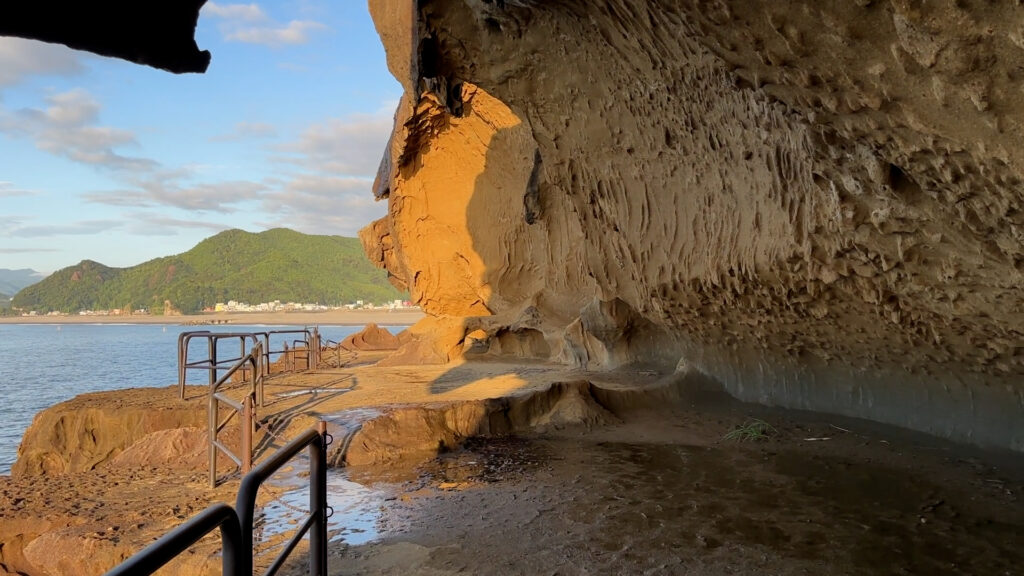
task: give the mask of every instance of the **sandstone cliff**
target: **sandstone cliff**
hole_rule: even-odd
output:
[[[206,416],[205,405],[197,401],[185,403],[178,400],[177,387],[132,389],[84,394],[38,413],[23,438],[11,474],[16,477],[23,477],[81,472],[110,464],[128,464],[152,466],[174,462],[184,468],[199,469],[206,465]]]
[[[399,358],[428,357],[442,362],[470,352],[551,359],[599,370],[646,362],[702,372],[742,399],[876,419],[963,440],[1024,450],[1024,148],[1024,15],[1014,3],[903,0],[842,2],[684,1],[370,0],[370,7],[388,52],[388,65],[405,89],[374,193],[388,202],[389,215],[361,232],[368,254],[430,314]]]

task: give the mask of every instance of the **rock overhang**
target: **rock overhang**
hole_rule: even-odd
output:
[[[650,362],[705,372],[742,399],[871,418],[983,444],[1024,449],[1024,211],[1024,158],[1018,146],[1024,127],[1018,79],[1024,58],[1021,17],[1010,7],[943,2],[772,3],[768,2],[505,2],[456,0],[414,3],[369,2],[393,72],[406,89],[378,185],[389,201],[389,216],[363,232],[368,251],[430,314],[460,319],[476,353],[489,341],[492,353],[536,355],[598,369]],[[458,336],[445,329],[443,349],[458,350]]]

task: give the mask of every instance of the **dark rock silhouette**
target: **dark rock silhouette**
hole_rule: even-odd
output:
[[[119,58],[176,73],[205,72],[211,59],[209,51],[200,51],[193,37],[200,10],[207,0],[163,0],[147,2],[112,0],[101,2],[32,1],[16,0],[0,3],[0,36],[13,36],[63,44],[75,49],[86,50],[100,55]]]

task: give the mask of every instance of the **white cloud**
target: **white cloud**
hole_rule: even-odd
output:
[[[364,226],[385,214],[387,204],[375,202],[372,193],[372,183],[392,128],[392,108],[386,107],[373,114],[357,114],[342,118],[331,118],[308,127],[295,141],[277,147],[284,155],[277,160],[296,167],[297,171],[281,179],[268,182],[272,190],[264,195],[263,211],[276,217],[260,224],[268,226],[287,226],[306,233],[354,235]]]
[[[10,231],[9,236],[26,238],[74,235],[92,235],[123,227],[124,222],[119,220],[86,220],[67,224],[49,225],[21,226]]]
[[[175,174],[148,174],[133,179],[126,189],[94,192],[83,195],[86,201],[114,206],[145,208],[169,207],[185,211],[230,214],[258,205],[262,212],[272,216],[258,224],[270,227],[283,226],[309,233],[354,235],[359,229],[385,213],[386,205],[374,201],[371,190],[373,178],[391,130],[391,112],[383,109],[379,113],[328,119],[310,126],[295,140],[271,149],[284,154],[276,158],[285,169],[282,175],[261,182],[241,180],[195,184],[185,184],[194,174],[190,172]],[[273,126],[256,123],[239,123],[230,134],[218,138],[272,133]],[[166,219],[147,234],[171,234],[172,227],[184,225],[181,220]],[[211,224],[195,224],[214,230]]]
[[[150,159],[123,155],[114,149],[125,146],[138,146],[133,132],[112,127],[97,125],[101,106],[87,91],[75,89],[70,91],[46,97],[47,106],[43,109],[25,108],[7,114],[0,108],[0,132],[27,137],[33,140],[39,149],[82,163],[103,167],[114,170],[143,171],[156,169],[160,164]]]
[[[142,212],[126,215],[130,223],[127,229],[129,233],[145,236],[176,236],[183,229],[192,229],[205,230],[213,234],[233,227],[225,224],[207,222],[191,219],[174,218],[152,213]]]
[[[0,254],[15,254],[38,253],[49,253],[58,252],[59,250],[52,248],[29,247],[31,248],[0,248]]]
[[[225,40],[276,47],[282,45],[294,45],[308,43],[312,32],[326,28],[326,26],[318,22],[294,20],[283,26],[241,27],[224,34]]]
[[[0,214],[0,236],[10,236],[11,231],[21,226],[23,221],[22,217],[14,215],[8,215]]]
[[[23,196],[32,196],[38,193],[34,191],[16,188],[12,182],[0,181],[0,198],[7,198]]]
[[[311,20],[292,20],[285,25],[271,20],[258,4],[222,4],[210,2],[204,7],[202,13],[222,21],[217,25],[224,40],[275,47],[286,45],[304,44],[309,41],[312,33],[327,28],[324,24]]]
[[[79,73],[84,70],[79,54],[65,46],[18,38],[0,37],[0,88],[16,85],[29,76],[38,75],[70,75]]]
[[[290,153],[284,160],[301,166],[307,169],[337,175],[361,176],[371,178],[375,175],[392,129],[393,120],[390,114],[377,113],[372,115],[353,115],[345,119],[333,118],[312,126],[303,132],[297,141],[281,147],[282,151]]]
[[[246,4],[221,4],[212,2],[208,2],[202,9],[201,14],[231,20],[238,20],[248,22],[257,22],[267,20],[267,16],[260,6],[254,3]]]
[[[281,184],[277,190],[266,195],[263,204],[264,212],[276,216],[260,224],[269,227],[286,226],[306,233],[317,234],[333,234],[353,236],[368,223],[382,216],[386,211],[386,204],[374,202],[371,190],[373,180],[367,179],[305,174],[297,176]]]
[[[189,211],[232,213],[238,209],[234,205],[259,199],[267,187],[260,183],[248,181],[228,181],[185,185],[164,179],[157,178],[138,181],[135,187],[130,189],[88,193],[82,196],[86,201],[101,204],[131,207],[146,207],[167,206]]]
[[[80,89],[49,96],[45,106],[5,114],[0,108],[0,128],[33,140],[38,147],[82,163],[113,169],[118,188],[84,193],[81,198],[89,203],[140,209],[119,222],[122,230],[133,234],[154,236],[173,235],[187,229],[218,231],[229,226],[211,222],[202,214],[233,214],[232,218],[250,218],[253,211],[263,215],[267,227],[285,226],[309,233],[354,235],[359,229],[385,213],[386,206],[373,200],[371,184],[391,130],[391,111],[327,119],[307,127],[295,140],[266,149],[277,163],[279,176],[262,180],[214,180],[193,166],[164,166],[148,158],[128,156],[120,152],[122,147],[138,145],[133,132],[101,125],[102,107],[90,94]],[[118,222],[97,220],[66,226],[44,226],[13,222],[4,233],[9,237],[37,237],[94,233],[113,228]],[[241,122],[219,140],[267,137],[277,134],[274,125],[256,122]],[[0,182],[0,196],[25,193],[10,183]]]

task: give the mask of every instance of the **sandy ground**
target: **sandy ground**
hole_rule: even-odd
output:
[[[87,324],[106,323],[171,324],[175,325],[189,324],[221,323],[242,325],[261,324],[292,325],[365,325],[369,323],[376,323],[382,325],[404,325],[413,324],[423,317],[423,312],[417,310],[366,310],[311,312],[233,313],[216,313],[196,315],[168,316],[84,316],[72,315],[66,316],[0,317],[0,324],[65,324],[80,323]]]

